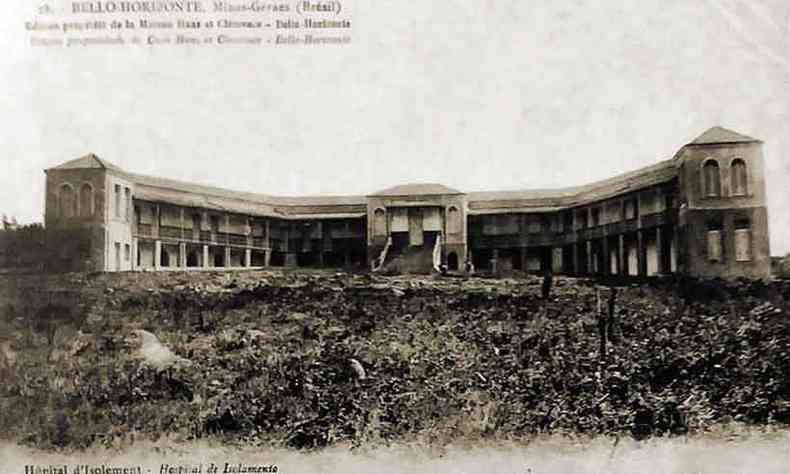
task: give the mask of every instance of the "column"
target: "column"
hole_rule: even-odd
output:
[[[158,203],[154,207],[154,213],[152,225],[152,236],[157,237],[159,236],[160,220],[160,208]]]
[[[264,253],[264,265],[265,267],[269,267],[270,265],[271,254],[271,250],[270,249],[266,249]],[[268,227],[268,222],[267,225]]]
[[[587,256],[586,254],[586,260],[587,266],[586,270],[587,274],[593,274],[593,258],[592,245],[592,241],[589,240],[585,242]]]
[[[182,268],[186,268],[187,264],[186,243],[183,243],[183,242],[179,244],[179,260],[178,265]]]
[[[244,265],[246,267],[251,267],[252,265],[252,250],[248,248],[246,250],[245,248]]]
[[[225,248],[224,246],[224,266],[226,267],[230,267],[231,265],[231,248],[226,246]]]
[[[498,249],[493,249],[492,253],[492,257],[490,262],[491,264],[491,269],[492,273],[496,274],[497,272],[497,265],[499,254],[499,253]]]
[[[635,213],[637,217],[637,227],[641,230],[642,224],[641,199],[641,191],[636,193]]]
[[[671,231],[669,242],[669,270],[672,274],[678,271],[678,251],[679,253],[678,244],[678,228],[673,226],[674,227],[670,227]]]
[[[563,262],[562,247],[550,247],[551,261],[551,268],[553,273],[561,273],[563,268]]]
[[[657,264],[657,273],[661,274],[665,273],[664,254],[663,244],[662,233],[661,227],[656,227],[655,231],[656,233]]]
[[[139,242],[138,238],[132,238],[132,255],[131,268],[134,270],[138,268],[139,248]]]
[[[155,240],[154,259],[154,268],[158,271],[161,267],[162,244],[160,240]]]
[[[641,229],[637,231],[637,274],[640,276],[646,276],[646,269],[645,248],[644,243],[643,232]]]
[[[202,267],[205,268],[209,268],[209,246],[205,244],[202,247]]]

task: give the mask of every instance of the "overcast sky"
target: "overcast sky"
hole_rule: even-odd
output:
[[[31,18],[36,1],[5,0],[0,18],[0,115],[4,171],[0,177],[0,211],[27,223],[43,219],[44,169],[91,152],[130,171],[272,194],[363,194],[404,182],[439,182],[465,191],[552,187],[582,184],[670,158],[681,146],[716,124],[764,140],[773,254],[790,252],[790,159],[790,1],[692,0],[593,1],[345,0],[352,26],[352,44],[338,47],[92,47],[64,49],[30,48],[23,20]]]

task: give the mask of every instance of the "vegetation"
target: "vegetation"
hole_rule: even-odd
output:
[[[790,423],[790,320],[790,285],[782,283],[665,282],[639,286],[619,285],[613,315],[608,315],[608,290],[591,281],[555,277],[549,298],[543,299],[542,278],[505,279],[424,279],[320,273],[241,272],[231,277],[217,273],[98,275],[71,276],[84,299],[77,312],[45,310],[30,316],[17,309],[6,314],[0,345],[0,424],[5,438],[42,448],[82,448],[97,444],[116,445],[165,436],[186,440],[209,438],[234,443],[310,448],[345,442],[367,446],[419,439],[431,445],[479,439],[527,439],[543,433],[632,436],[638,438],[699,432],[732,422],[762,427]],[[601,353],[601,334],[609,336],[605,355]],[[158,349],[157,364],[146,355]]]

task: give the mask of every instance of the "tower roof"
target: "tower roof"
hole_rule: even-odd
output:
[[[692,145],[715,144],[724,143],[740,143],[759,142],[759,140],[733,131],[719,126],[714,126],[703,133],[690,143]]]
[[[75,169],[96,168],[107,169],[115,171],[122,171],[119,167],[105,160],[101,159],[94,154],[90,153],[82,157],[68,161],[50,169]]]
[[[437,183],[412,183],[410,184],[398,185],[373,193],[372,196],[395,196],[418,195],[449,195],[464,194],[460,191]]]

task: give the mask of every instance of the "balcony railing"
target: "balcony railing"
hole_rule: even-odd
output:
[[[176,239],[181,239],[182,235],[182,229],[177,227],[164,226],[160,226],[159,231],[159,236],[163,238]]]
[[[509,234],[507,235],[499,235],[495,236],[487,235],[478,235],[474,236],[471,242],[473,247],[482,248],[509,247],[518,247],[523,246],[521,236],[517,234]]]
[[[240,245],[242,246],[247,245],[247,237],[246,235],[236,234],[227,234],[228,236],[228,243],[232,245]]]
[[[668,224],[673,222],[673,214],[669,211],[661,211],[655,213],[647,214],[642,216],[642,228],[649,228]]]
[[[137,234],[143,236],[152,236],[153,234],[153,226],[150,224],[143,224],[139,223],[138,225],[137,223]]]
[[[631,218],[633,219],[628,219],[623,222],[623,226],[622,231],[623,233],[630,232],[635,232],[638,228],[638,219],[636,218]]]

